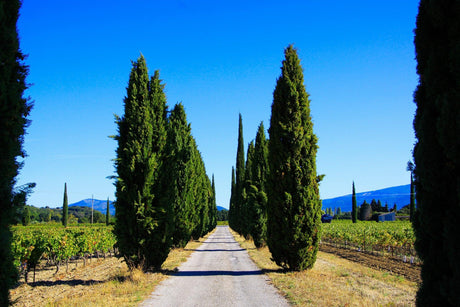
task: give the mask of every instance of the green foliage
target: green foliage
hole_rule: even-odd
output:
[[[174,212],[174,222],[173,243],[175,246],[184,247],[190,240],[192,231],[196,226],[193,216],[198,213],[195,210],[196,200],[194,192],[196,188],[194,177],[197,176],[192,155],[194,143],[191,133],[191,128],[187,121],[185,111],[182,104],[176,104],[172,111],[169,120],[165,150],[165,154],[163,167],[164,169],[161,173],[161,180],[163,184],[162,202],[171,204]]]
[[[411,256],[415,257],[416,253],[414,248],[415,236],[410,223],[401,221],[379,223],[373,222],[363,222],[353,223],[349,221],[339,221],[335,220],[331,223],[326,223],[322,225],[322,241],[349,248],[355,248],[364,251],[376,251],[388,253],[401,256]]]
[[[353,223],[356,223],[358,218],[358,211],[356,199],[355,185],[353,181],[352,188],[352,209],[351,216]]]
[[[278,265],[293,270],[302,270],[310,268],[314,265],[320,239],[321,221],[321,204],[317,179],[316,164],[317,139],[313,131],[313,124],[311,120],[308,95],[305,89],[302,68],[296,51],[292,45],[285,49],[285,59],[282,64],[282,72],[278,80],[274,91],[269,134],[270,138],[268,159],[270,171],[268,189],[268,245],[274,259]]]
[[[230,224],[230,227],[239,233],[242,234],[243,229],[242,228],[243,220],[242,222],[243,215],[242,210],[244,199],[243,191],[245,184],[245,158],[244,149],[243,128],[242,117],[240,113],[239,115],[238,140],[236,161],[235,182],[235,186],[234,191],[232,194],[232,202],[230,207],[230,211],[231,219],[229,220]]]
[[[14,263],[16,267],[22,266],[25,267],[25,280],[27,283],[27,275],[30,270],[35,268],[40,259],[46,259],[58,267],[63,261],[67,261],[72,257],[77,256],[85,258],[98,253],[114,252],[115,238],[111,227],[99,226],[84,226],[63,228],[58,226],[49,225],[44,227],[41,226],[37,227],[32,226],[26,227],[14,227],[13,231],[12,250],[14,258]]]
[[[28,206],[25,206],[24,210],[23,211],[23,215],[22,222],[23,226],[26,226],[30,224],[30,211]]]
[[[362,221],[367,221],[371,219],[372,213],[372,206],[368,203],[365,201],[364,201],[360,208],[359,213],[359,219]]]
[[[410,173],[410,198],[409,213],[411,222],[414,222],[415,218],[415,209],[416,211],[415,202],[415,191],[414,174],[415,165],[410,161],[409,160],[407,167],[407,171],[411,172]]]
[[[110,202],[108,197],[107,201],[106,214],[106,226],[109,226],[110,222]]]
[[[459,89],[460,77],[460,2],[455,0],[435,1],[421,0],[415,28],[415,45],[419,82],[414,97],[417,108],[414,121],[414,127],[417,140],[413,151],[415,166],[414,174],[417,205],[416,215],[413,223],[417,238],[416,243],[417,251],[423,262],[421,273],[422,283],[417,296],[417,306],[460,306],[460,264],[458,260],[460,256],[460,209],[460,144],[459,140],[460,122],[460,93]]]
[[[265,245],[267,238],[267,208],[267,203],[266,184],[268,172],[268,142],[265,136],[265,130],[262,122],[259,126],[256,138],[254,151],[251,165],[252,169],[251,174],[251,179],[247,194],[248,198],[249,218],[251,222],[250,233],[254,241],[255,246],[259,248]]]
[[[230,227],[235,230],[236,226],[235,227],[236,222],[235,221],[236,217],[235,213],[236,207],[235,202],[236,198],[235,193],[236,195],[236,187],[235,170],[233,166],[232,167],[231,186],[231,192],[229,206],[228,218]]]
[[[133,62],[127,90],[127,95],[124,100],[124,116],[116,119],[119,134],[115,138],[118,142],[117,155],[115,165],[118,176],[116,183],[116,222],[115,231],[120,252],[130,268],[138,267],[144,270],[159,269],[168,255],[172,241],[172,209],[170,203],[161,203],[159,197],[156,196],[159,191],[159,171],[161,166],[163,150],[166,140],[166,100],[158,71],[155,72],[150,81],[144,56],[140,56],[137,62]]]
[[[217,222],[224,221],[228,221],[228,215],[229,211],[227,210],[221,210],[217,211]]]
[[[24,63],[24,56],[19,47],[19,41],[16,26],[21,4],[20,0],[0,0],[0,130],[0,229],[0,305],[5,306],[9,304],[9,288],[15,284],[17,277],[17,273],[13,265],[10,247],[11,243],[11,232],[9,226],[13,223],[16,210],[13,191],[16,181],[16,177],[23,164],[22,160],[26,155],[22,147],[25,132],[28,122],[27,117],[32,107],[31,103],[23,95],[27,87],[25,80],[28,73],[28,68]]]
[[[65,182],[65,186],[63,200],[63,208],[62,219],[62,223],[64,227],[67,227],[68,221],[68,204],[67,187]]]

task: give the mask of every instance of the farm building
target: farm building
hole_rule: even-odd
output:
[[[382,214],[378,216],[378,221],[380,222],[391,221],[395,221],[396,219],[396,217],[395,212],[392,212],[388,213]]]

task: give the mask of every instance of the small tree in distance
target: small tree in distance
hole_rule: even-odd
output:
[[[64,194],[63,201],[63,208],[62,219],[62,223],[64,227],[67,227],[68,221],[68,204],[67,187],[65,182]]]
[[[353,180],[352,189],[352,213],[351,211],[352,222],[355,223],[357,222],[358,216],[356,199],[355,186],[354,182]]]

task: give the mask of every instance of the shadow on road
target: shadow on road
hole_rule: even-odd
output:
[[[241,251],[245,251],[245,249],[201,249],[203,250],[195,249],[183,249],[186,251],[207,252],[228,252]]]

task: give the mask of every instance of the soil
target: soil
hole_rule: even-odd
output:
[[[421,268],[419,264],[412,264],[403,262],[401,259],[390,257],[386,257],[379,255],[374,255],[367,253],[360,252],[356,250],[340,248],[332,245],[323,243],[324,244],[320,244],[320,251],[333,254],[368,267],[382,271],[386,271],[401,276],[410,281],[421,283],[421,276],[420,274]]]
[[[116,277],[123,269],[127,265],[121,260],[111,256],[106,258],[87,260],[85,267],[82,260],[76,260],[69,263],[68,273],[66,270],[66,264],[62,265],[56,275],[56,266],[46,266],[44,261],[36,271],[35,282],[33,282],[33,272],[30,272],[28,278],[29,284],[24,283],[24,276],[22,275],[17,286],[10,291],[13,306],[42,306],[62,297],[67,297],[75,295],[81,295],[88,292],[89,286],[105,282]]]

